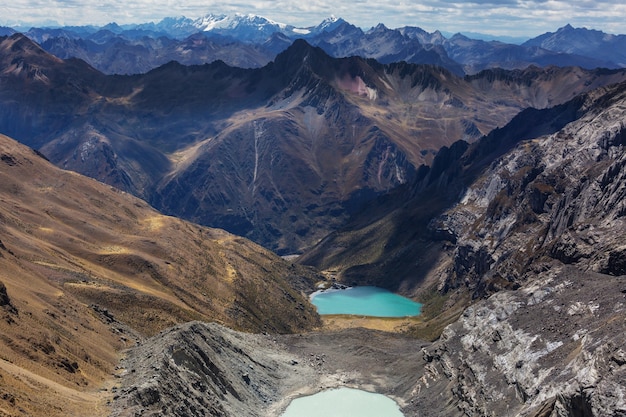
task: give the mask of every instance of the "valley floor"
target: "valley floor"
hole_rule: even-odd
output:
[[[257,416],[278,417],[292,399],[335,387],[351,387],[386,395],[397,401],[406,417],[477,415],[487,416],[551,417],[626,416],[626,353],[623,348],[626,304],[626,276],[617,277],[588,272],[555,262],[541,270],[520,289],[500,292],[473,304],[432,343],[403,334],[363,328],[325,329],[301,334],[281,335],[241,333],[213,323],[191,322],[168,329],[130,349],[123,361],[120,385],[115,388],[111,416]]]

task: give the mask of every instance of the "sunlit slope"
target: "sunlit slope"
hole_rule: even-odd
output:
[[[0,415],[86,415],[105,414],[105,393],[97,390],[114,370],[120,351],[142,337],[154,334],[174,324],[194,319],[220,322],[236,329],[256,331],[288,332],[310,328],[319,322],[316,313],[296,288],[309,285],[311,274],[252,243],[220,230],[209,229],[159,214],[142,201],[99,182],[54,167],[36,152],[0,135],[0,353]]]

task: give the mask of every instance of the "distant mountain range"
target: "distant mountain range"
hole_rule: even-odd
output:
[[[332,17],[315,26],[302,28],[275,22],[256,15],[208,15],[194,20],[183,17],[164,19],[160,22],[129,25],[109,24],[105,26],[73,26],[54,28],[31,28],[23,33],[46,50],[63,59],[77,56],[104,73],[115,74],[132,74],[143,73],[173,60],[187,65],[209,63],[219,59],[232,66],[251,68],[263,67],[297,39],[305,39],[309,44],[320,47],[332,57],[358,56],[375,59],[382,63],[405,62],[441,66],[458,75],[473,74],[488,68],[522,69],[531,66],[579,66],[583,68],[620,68],[626,66],[626,35],[611,35],[598,31],[567,26],[554,33],[547,33],[519,45],[494,40],[490,41],[474,39],[458,34],[446,38],[440,31],[429,33],[417,27],[387,28],[382,24],[365,31],[340,18]],[[11,28],[0,28],[0,35],[10,35],[16,32]]]

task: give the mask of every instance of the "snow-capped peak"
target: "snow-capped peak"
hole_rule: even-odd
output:
[[[320,23],[319,27],[323,27],[326,26],[331,25],[339,20],[335,15],[331,15],[330,17],[325,19]]]
[[[329,16],[331,17],[325,19],[318,25],[311,29],[311,33],[316,33],[331,32],[344,23],[346,21],[333,15]]]
[[[257,15],[251,14],[243,14],[238,13],[231,15],[220,15],[210,14],[198,19],[196,26],[200,29],[206,31],[221,29],[234,29],[240,27],[255,27],[260,28],[268,26],[281,29],[285,29],[287,25],[273,21]]]
[[[232,15],[216,14],[209,14],[195,21],[195,26],[201,31],[210,32],[225,36],[230,36],[237,39],[250,42],[263,42],[273,34],[277,32],[284,33],[288,32],[294,28],[291,26],[273,21],[257,15],[249,14],[241,14],[237,13]]]

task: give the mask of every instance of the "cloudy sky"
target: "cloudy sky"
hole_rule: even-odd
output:
[[[626,3],[622,0],[575,0],[571,1],[553,0],[423,0],[419,1],[399,0],[297,0],[239,0],[233,3],[211,0],[140,0],[132,2],[125,0],[9,0],[0,5],[0,25],[39,25],[56,23],[64,25],[105,24],[114,21],[118,23],[141,23],[160,20],[165,17],[185,16],[191,18],[197,18],[210,13],[223,14],[239,13],[259,15],[275,21],[303,27],[315,25],[331,15],[341,17],[365,30],[381,22],[391,28],[406,26],[418,26],[429,31],[439,30],[447,32],[476,32],[502,36],[506,35],[533,37],[546,32],[551,32],[569,23],[576,27],[585,27],[616,34],[626,34]]]

